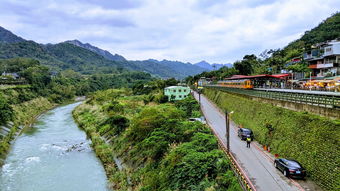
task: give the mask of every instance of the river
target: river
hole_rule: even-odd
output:
[[[3,191],[108,191],[107,184],[107,178],[103,167],[101,163],[90,146],[90,142],[83,131],[78,128],[72,117],[72,110],[81,103],[75,103],[55,108],[47,112],[38,118],[35,124],[16,139],[3,165],[0,170],[0,190]]]

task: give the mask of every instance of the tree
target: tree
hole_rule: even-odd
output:
[[[5,122],[12,120],[13,118],[13,110],[11,106],[9,105],[7,101],[1,93],[0,95],[0,125],[3,125],[7,123]]]
[[[256,56],[252,54],[253,55],[246,55],[244,56],[242,61],[238,61],[234,63],[234,67],[239,71],[239,74],[244,75],[248,75],[252,73],[253,71],[253,66],[256,66],[258,63],[257,58]]]

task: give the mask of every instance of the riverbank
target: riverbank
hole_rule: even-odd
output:
[[[69,104],[76,101],[81,101],[85,100],[85,97],[77,97],[74,99],[67,100],[60,104],[54,103],[43,97],[38,97],[31,100],[17,104],[11,105],[13,112],[13,119],[11,122],[7,122],[7,125],[0,126],[0,132],[4,128],[8,129],[8,134],[1,137],[0,142],[0,165],[1,167],[4,159],[5,159],[8,152],[12,143],[18,135],[27,128],[32,126],[32,125],[41,114],[58,106],[63,105]]]
[[[217,140],[208,128],[199,122],[189,122],[187,118],[199,115],[199,107],[195,100],[188,98],[183,101],[179,101],[174,104],[170,103],[160,104],[156,102],[145,103],[143,100],[144,96],[131,96],[130,92],[118,90],[99,91],[74,110],[73,115],[80,128],[84,129],[92,141],[92,145],[97,155],[102,161],[113,190],[229,190],[242,190],[230,167],[230,162],[218,147]],[[114,158],[119,158],[123,164],[123,168],[119,169]]]
[[[46,112],[35,121],[33,126],[21,134],[11,146],[10,151],[0,172],[0,190],[4,191],[21,190],[47,190],[51,191],[70,190],[76,190],[89,191],[98,190],[102,191],[107,190],[107,180],[104,169],[101,163],[90,146],[91,141],[87,139],[85,132],[78,128],[72,117],[72,111],[80,102],[59,106]]]
[[[253,130],[255,135],[255,139],[261,144],[270,147],[271,152],[281,157],[297,159],[307,170],[307,174],[317,183],[326,190],[336,190],[339,186],[340,179],[337,167],[339,164],[339,156],[338,141],[340,138],[340,124],[339,120],[333,120],[311,114],[304,112],[298,112],[274,106],[270,104],[254,101],[245,97],[227,93],[211,89],[205,89],[204,93],[207,97],[218,105],[222,110],[233,111],[232,118],[236,124],[241,125],[245,128],[249,128]]]
[[[38,97],[29,101],[14,105],[12,105],[14,116],[13,121],[14,122],[8,122],[13,124],[14,125],[10,128],[10,132],[5,136],[1,138],[0,145],[0,155],[1,161],[5,158],[8,151],[10,147],[11,143],[16,136],[20,134],[21,130],[22,130],[26,127],[29,127],[35,121],[38,116],[56,106],[56,104],[52,103],[48,100],[47,99],[42,97]],[[0,166],[2,165],[0,162]]]

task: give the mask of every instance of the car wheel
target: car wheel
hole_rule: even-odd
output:
[[[283,173],[284,176],[288,177],[288,175],[287,170],[284,170]]]

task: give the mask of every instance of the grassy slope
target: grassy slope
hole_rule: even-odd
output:
[[[311,178],[327,190],[335,190],[340,188],[340,176],[339,172],[340,156],[339,144],[340,136],[340,122],[337,120],[331,120],[319,117],[312,114],[297,112],[250,100],[246,98],[210,89],[206,89],[204,93],[208,98],[212,100],[223,109],[235,111],[232,118],[238,124],[251,129],[255,132],[255,139],[262,144],[269,145],[273,153],[278,153],[283,157],[293,158],[301,162],[311,176]],[[274,127],[272,131],[268,130],[270,126]]]
[[[28,126],[29,125],[34,122],[35,118],[40,114],[45,111],[53,107],[54,105],[45,98],[39,97],[29,101],[18,104],[12,106],[14,110],[14,126],[11,130],[11,132],[5,137],[0,140],[0,158],[4,158],[7,152],[10,147],[10,142],[14,137],[14,136],[18,129],[16,128],[20,125]]]
[[[97,93],[90,101],[77,107],[73,114],[80,127],[84,129],[90,137],[93,143],[93,147],[103,163],[110,181],[115,190],[126,190],[130,187],[137,190],[241,190],[239,185],[230,168],[229,163],[221,150],[218,149],[216,138],[212,135],[209,129],[199,123],[184,122],[184,112],[170,104],[163,104],[159,105],[154,103],[144,106],[141,97],[131,96],[115,96],[112,89],[107,91]],[[117,127],[113,127],[105,122],[109,118],[118,115],[124,116],[130,121],[129,125],[125,131],[118,135],[113,135]],[[124,170],[118,171],[113,159],[113,153],[121,159],[126,164]],[[105,137],[108,139],[114,138],[110,145],[104,142],[100,137]],[[111,102],[116,102],[114,107]],[[117,99],[119,104],[116,103]]]

